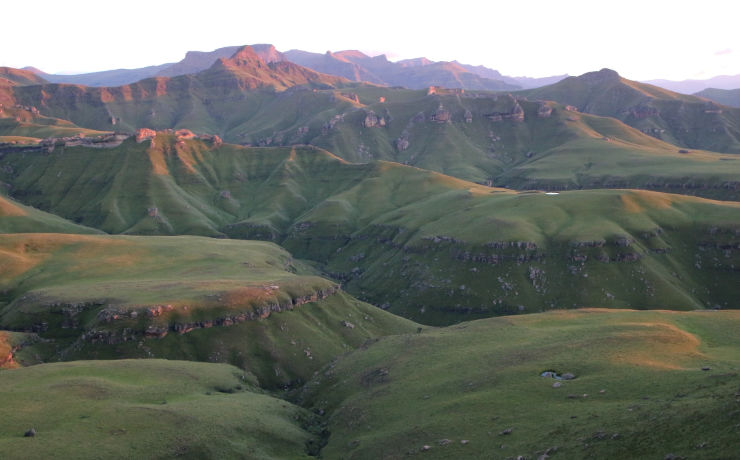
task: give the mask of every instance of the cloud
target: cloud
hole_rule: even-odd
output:
[[[721,50],[714,53],[715,56],[721,56],[731,54],[733,53],[733,50],[729,48],[727,48],[722,50]]]

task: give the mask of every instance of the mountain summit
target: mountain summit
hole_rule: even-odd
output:
[[[340,77],[322,74],[290,62],[284,61],[266,62],[251,45],[240,47],[230,58],[220,58],[208,69],[196,75],[208,86],[215,84],[237,85],[243,89],[251,89],[271,86],[278,90],[283,90],[293,86],[309,84],[321,87],[328,87],[341,86],[348,81]]]

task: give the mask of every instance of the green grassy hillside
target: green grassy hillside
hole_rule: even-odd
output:
[[[30,138],[22,141],[33,141],[37,142],[45,138],[55,137],[92,136],[100,136],[108,133],[101,131],[82,128],[66,120],[44,116],[34,111],[28,109],[32,107],[14,106],[15,107],[0,107],[0,143],[18,141],[14,138]]]
[[[173,135],[160,134],[151,142],[136,144],[132,139],[113,150],[71,148],[51,155],[6,155],[3,160],[15,172],[1,177],[12,184],[16,199],[107,232],[161,235],[184,234],[270,240],[282,245],[297,256],[318,262],[327,275],[342,281],[350,293],[416,321],[431,324],[446,324],[466,318],[584,306],[684,309],[737,306],[733,298],[740,208],[737,202],[721,202],[654,192],[622,190],[587,190],[548,195],[541,192],[518,192],[481,186],[420,169],[389,162],[349,164],[327,152],[310,147],[249,149],[200,141],[175,141]]]
[[[0,194],[0,233],[67,233],[80,234],[103,233],[99,230],[76,224],[60,217],[56,215],[40,211],[32,207],[21,204]]]
[[[309,131],[307,142],[320,146],[350,161],[364,162],[376,159],[390,160],[440,172],[476,182],[514,188],[578,189],[583,188],[640,188],[726,199],[738,199],[740,165],[735,155],[722,155],[699,151],[686,151],[634,129],[614,119],[570,112],[560,104],[521,101],[517,103],[523,110],[524,122],[509,120],[493,121],[486,115],[509,112],[514,107],[515,101],[507,96],[444,94],[433,95],[396,91],[387,95],[385,103],[373,102],[361,110],[346,114],[329,129]],[[365,118],[370,111],[388,121],[385,127],[362,128]],[[441,110],[449,112],[450,122],[438,123],[430,119]],[[367,91],[366,99],[379,98],[380,91]]]
[[[3,401],[4,414],[0,422],[0,450],[5,458],[41,459],[58,458],[92,459],[97,458],[213,458],[286,459],[307,458],[307,448],[320,440],[310,432],[312,414],[285,401],[271,397],[256,389],[253,377],[229,365],[157,360],[121,360],[116,361],[85,361],[41,365],[0,372],[0,397]],[[24,433],[33,428],[35,437],[24,437]]]
[[[740,323],[738,312],[654,312],[582,310],[480,320],[436,330],[387,338],[342,357],[307,385],[297,399],[315,410],[326,410],[330,437],[321,454],[327,458],[367,459],[372,458],[398,459],[416,455],[426,458],[631,458],[635,459],[668,458],[718,459],[735,457],[740,419],[738,408],[740,358],[737,352],[740,342],[735,332]],[[558,380],[540,375],[545,371],[574,375],[573,380]]]
[[[658,87],[621,78],[616,72],[607,69],[574,77],[569,77],[555,84],[518,93],[531,98],[552,100],[577,107],[578,111],[616,118],[644,132],[666,141],[683,147],[731,153],[740,153],[740,109],[719,105],[701,97],[679,94]]]
[[[336,283],[315,275],[314,271],[293,260],[287,252],[272,243],[222,240],[191,237],[122,237],[55,234],[5,234],[0,241],[0,255],[5,263],[0,268],[0,329],[38,332],[44,340],[23,349],[28,357],[32,351],[42,360],[138,357],[228,362],[255,373],[263,386],[272,387],[294,384],[305,380],[334,357],[376,336],[413,330],[416,325],[361,302],[342,292]]]

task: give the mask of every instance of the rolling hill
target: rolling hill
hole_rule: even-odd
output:
[[[109,233],[161,235],[186,234],[274,241],[299,257],[316,261],[328,275],[342,281],[348,292],[398,314],[426,324],[447,324],[469,318],[570,307],[595,306],[686,309],[735,306],[732,294],[737,256],[738,203],[713,201],[679,195],[627,190],[581,190],[552,195],[485,187],[421,169],[388,162],[351,164],[317,148],[246,148],[163,133],[140,144],[131,139],[113,149],[68,148],[50,155],[7,154],[1,161],[14,172],[0,177],[11,185],[14,199]]]
[[[105,458],[257,458],[264,459],[309,458],[308,453],[322,439],[312,426],[315,415],[285,401],[268,395],[258,388],[253,376],[230,365],[149,359],[144,360],[87,361],[45,364],[0,373],[0,394],[5,412],[0,423],[0,448],[5,458],[46,459],[51,457],[84,459]],[[33,429],[35,436],[24,437],[24,432]]]
[[[286,251],[271,243],[222,240],[191,237],[155,238],[34,233],[30,234],[5,234],[0,241],[0,253],[5,261],[0,271],[0,329],[37,333],[43,340],[25,347],[22,352],[34,362],[76,359],[165,358],[231,363],[253,373],[264,388],[274,388],[303,382],[334,357],[371,339],[386,334],[411,331],[416,325],[352,298],[341,290],[339,284],[316,275],[316,271],[293,260]]]
[[[307,407],[326,412],[330,436],[322,454],[327,458],[375,458],[398,459],[410,456],[439,459],[456,458],[635,458],[687,458],[706,459],[735,457],[738,429],[738,338],[734,332],[740,320],[739,312],[621,312],[593,309],[481,320],[435,330],[384,338],[366,348],[349,353],[309,383],[296,400]]]
[[[575,77],[570,77],[551,85],[519,93],[530,98],[553,100],[572,106],[583,112],[616,118],[644,132],[679,146],[731,153],[740,153],[740,109],[720,105],[699,97],[680,94],[658,87],[625,79],[609,68]]]

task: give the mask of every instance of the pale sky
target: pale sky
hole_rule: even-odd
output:
[[[208,51],[226,46],[272,42],[279,50],[299,49],[315,52],[357,49],[372,55],[385,53],[392,61],[423,56],[433,60],[456,60],[468,64],[481,64],[511,76],[546,76],[566,73],[575,75],[609,66],[628,79],[701,79],[723,74],[740,75],[740,36],[735,1],[707,0],[699,2],[566,0],[447,1],[385,0],[358,1],[344,0],[315,1],[131,0],[119,2],[83,0],[5,1],[0,9],[3,18],[0,66],[20,67],[33,66],[50,73],[75,73],[122,68],[134,68],[179,61],[188,50]]]

